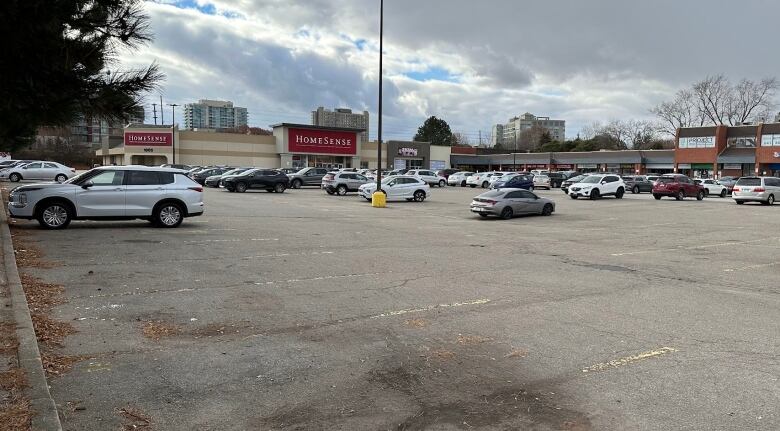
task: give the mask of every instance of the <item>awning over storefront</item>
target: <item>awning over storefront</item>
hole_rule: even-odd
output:
[[[755,148],[727,148],[718,156],[717,163],[731,163],[754,164],[756,160],[755,153]]]
[[[553,153],[551,158],[555,164],[579,164],[600,163],[617,164],[642,163],[642,159],[641,152],[637,150],[627,150],[623,151],[605,151],[585,152]]]

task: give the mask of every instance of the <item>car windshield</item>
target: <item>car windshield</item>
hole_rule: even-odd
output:
[[[737,186],[761,186],[761,179],[759,178],[740,178],[736,183]]]
[[[240,174],[240,176],[245,176],[253,174],[258,171],[260,170],[258,169],[250,169]]]
[[[78,183],[84,178],[91,176],[95,169],[90,170],[77,175],[71,178],[64,182],[66,184],[76,184]]]
[[[599,176],[589,176],[580,181],[583,183],[594,183],[592,184],[598,183],[601,181],[601,177]]]
[[[579,176],[574,177],[569,180],[570,181],[574,183],[579,182],[586,178],[587,178],[587,176],[581,175]]]
[[[229,170],[223,173],[222,175],[230,175],[237,174],[244,171],[241,169],[231,169],[233,170]]]

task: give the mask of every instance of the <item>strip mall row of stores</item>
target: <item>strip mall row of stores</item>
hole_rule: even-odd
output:
[[[546,153],[486,154],[477,154],[477,149],[454,147],[451,159],[451,165],[455,168],[473,171],[503,170],[514,171],[529,171],[537,169],[556,171],[611,172],[627,175],[654,173],[661,174],[674,172],[674,150],[649,150],[645,151],[635,150],[582,152]]]
[[[143,125],[131,125],[125,128],[123,142],[105,142],[103,148],[95,153],[105,165],[140,165],[157,166],[168,163],[199,165],[251,166],[269,168],[288,168],[323,167],[331,169],[342,168],[377,168],[377,142],[362,142],[360,129],[332,128],[298,124],[282,123],[273,126],[273,135],[249,135],[200,131],[183,131],[165,126]],[[450,167],[450,147],[433,146],[425,142],[389,141],[383,146],[382,159],[384,167],[392,169],[403,168],[445,169]]]
[[[764,123],[755,125],[682,128],[678,130],[676,140],[675,162],[679,172],[692,176],[711,177],[759,175],[780,176],[780,123]]]
[[[653,173],[682,173],[694,177],[713,177],[755,175],[780,175],[780,122],[747,126],[729,126],[685,128],[678,130],[675,150],[639,150],[548,153],[484,154],[492,150],[469,147],[451,147],[433,146],[426,142],[389,141],[382,146],[383,167],[390,169],[413,168],[437,169],[454,168],[475,171],[500,170],[526,171],[535,169],[570,170],[589,172],[614,172],[623,175]],[[273,126],[273,135],[248,135],[194,131],[180,131],[169,127],[146,125],[132,125],[125,129],[123,142],[107,142],[97,154],[105,165],[116,164],[160,165],[166,163],[201,165],[253,166],[271,168],[323,167],[328,168],[377,168],[377,141],[362,142],[360,129],[330,128],[307,125],[283,123]]]

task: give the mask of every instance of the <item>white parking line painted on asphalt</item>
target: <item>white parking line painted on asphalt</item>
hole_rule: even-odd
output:
[[[272,258],[294,256],[303,256],[324,255],[333,254],[336,252],[313,252],[309,253],[280,253],[261,255],[256,255],[241,257],[241,259],[245,260],[263,258]]]
[[[432,305],[419,308],[415,308],[400,310],[386,312],[378,315],[371,316],[368,318],[372,319],[395,316],[413,313],[428,311],[440,308],[450,308],[473,305],[481,305],[490,302],[490,299],[479,299],[470,301],[445,304]]]
[[[780,262],[772,262],[774,263],[759,264],[747,265],[742,267],[725,269],[722,271],[727,272],[736,272],[755,269],[765,268],[780,265]]]
[[[182,242],[187,243],[209,243],[230,242],[235,242],[258,241],[279,241],[279,238],[258,238],[242,239],[223,239],[201,240],[187,240]]]
[[[645,352],[630,356],[620,358],[604,363],[598,363],[586,368],[582,370],[583,373],[601,371],[612,368],[616,368],[636,362],[663,355],[677,351],[677,349],[670,347],[661,347],[661,348]]]
[[[644,254],[682,250],[691,250],[708,248],[739,245],[752,244],[758,242],[770,240],[779,240],[780,237],[771,237],[745,241],[735,241],[718,243],[684,247],[669,248],[653,250],[646,250],[618,253],[612,253],[611,256],[622,256]]]
[[[310,278],[294,279],[272,281],[262,282],[255,282],[254,285],[268,285],[288,283],[295,283],[311,281],[318,281],[334,279],[341,279],[363,277],[388,274],[391,272],[377,272],[373,273],[351,274],[340,275],[322,276]]]

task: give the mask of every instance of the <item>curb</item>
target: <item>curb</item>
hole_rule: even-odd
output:
[[[20,367],[26,372],[29,387],[26,391],[29,397],[34,416],[32,418],[32,429],[36,431],[62,431],[61,425],[56,405],[51,396],[42,365],[40,353],[25,294],[23,290],[17,266],[5,205],[5,199],[0,199],[4,207],[0,209],[0,237],[2,241],[2,249],[4,257],[4,269],[11,296],[12,310],[16,328],[16,335],[19,343],[18,352],[18,359]]]

